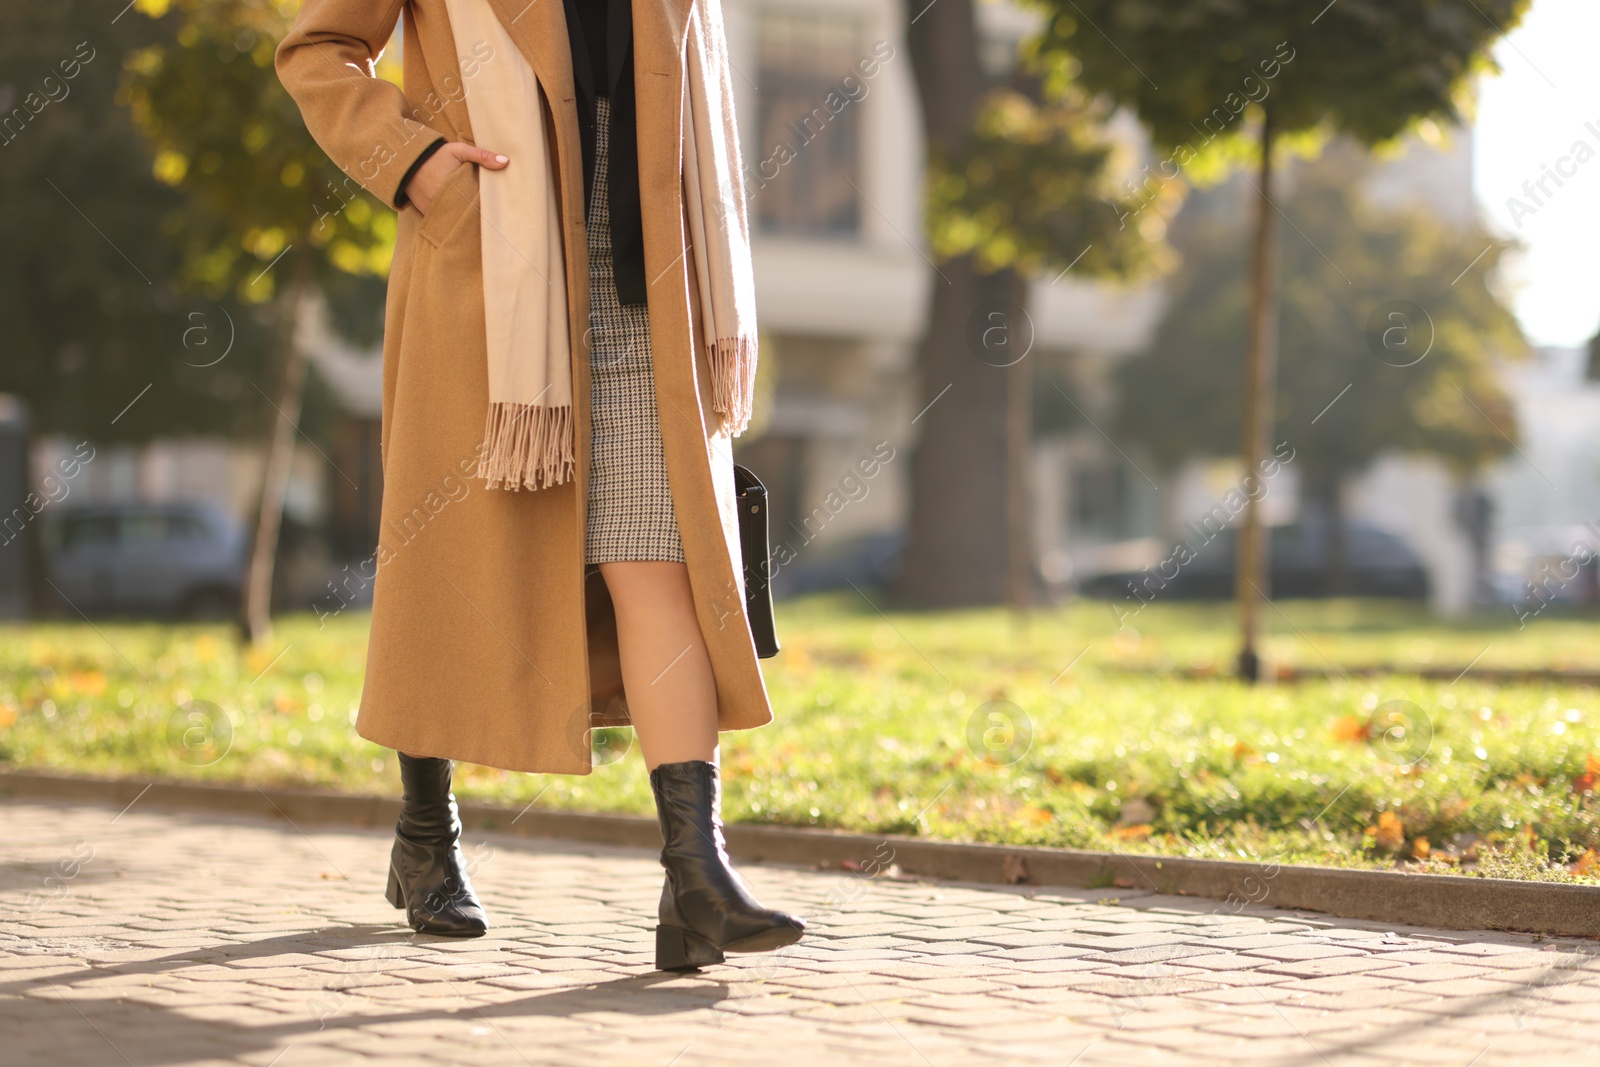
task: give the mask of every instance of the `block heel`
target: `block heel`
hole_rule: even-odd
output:
[[[405,906],[403,892],[397,870],[392,863],[389,867],[388,880],[385,892],[386,899],[394,908],[403,910]]]
[[[700,967],[724,962],[724,954],[717,946],[687,929],[673,926],[661,925],[656,928],[656,968],[665,971],[684,971],[695,970]]]

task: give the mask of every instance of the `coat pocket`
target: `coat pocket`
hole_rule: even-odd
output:
[[[470,163],[461,163],[449,175],[434,198],[430,210],[423,216],[418,232],[420,237],[436,247],[441,246],[453,236],[465,219],[476,216],[478,208],[478,166]]]

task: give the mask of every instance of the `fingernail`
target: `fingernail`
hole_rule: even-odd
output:
[[[496,163],[504,164],[508,162],[508,157],[502,154],[497,154],[494,158]]]

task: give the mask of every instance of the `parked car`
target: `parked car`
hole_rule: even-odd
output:
[[[41,516],[45,571],[49,580],[42,590],[44,602],[58,613],[179,615],[199,619],[230,618],[237,613],[242,587],[246,539],[240,524],[218,508],[199,502],[89,505],[47,509]]]
[[[826,591],[850,589],[852,584],[861,589],[879,588],[892,584],[898,575],[903,559],[906,539],[903,533],[897,531],[857,535],[813,548],[802,545],[789,563],[777,567],[772,582],[773,597],[785,598]],[[776,561],[784,558],[775,552]]]
[[[1498,533],[1494,555],[1495,571],[1491,580],[1491,593],[1496,602],[1511,605],[1522,616],[1540,613],[1549,606],[1562,610],[1591,608],[1600,602],[1600,553],[1595,530],[1582,524],[1506,528]]]
[[[1426,568],[1413,550],[1397,535],[1362,522],[1347,522],[1344,531],[1345,576],[1342,591],[1337,589],[1328,565],[1330,523],[1301,523],[1270,528],[1270,596],[1277,598],[1312,598],[1342,595],[1426,600],[1431,590]],[[1084,581],[1079,589],[1084,595],[1107,599],[1127,599],[1135,595],[1130,585],[1139,589],[1140,598],[1227,599],[1234,595],[1238,530],[1228,527],[1205,541],[1198,535],[1187,543],[1195,556],[1184,564],[1176,546],[1165,562],[1145,570],[1102,573]]]

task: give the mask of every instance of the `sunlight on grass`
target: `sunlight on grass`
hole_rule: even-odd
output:
[[[764,665],[778,721],[768,729],[724,735],[727,819],[959,839],[1290,862],[1490,873],[1503,877],[1597,880],[1600,701],[1592,688],[1558,683],[1491,684],[1469,673],[1454,683],[1398,674],[1247,687],[1220,676],[1234,646],[1229,611],[1219,606],[1153,605],[1120,630],[1104,605],[1079,602],[1017,622],[1001,611],[882,615],[853,594],[782,605],[784,653]],[[120,624],[15,626],[0,630],[0,761],[19,769],[394,792],[394,754],[359,739],[352,730],[364,667],[367,618],[349,614],[321,629],[307,616],[280,620],[276,646],[243,652],[223,627]],[[1600,668],[1595,624],[1568,620],[1440,622],[1410,609],[1356,602],[1286,604],[1267,646],[1275,661],[1313,668],[1361,665]],[[457,784],[462,796],[543,807],[649,814],[653,809],[637,752],[630,751],[586,777],[527,775],[463,765]],[[627,730],[596,733],[609,757],[630,744]]]

